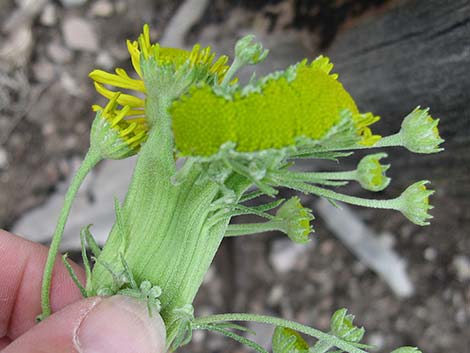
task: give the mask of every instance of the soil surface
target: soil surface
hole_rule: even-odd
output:
[[[376,352],[388,352],[401,345],[416,345],[427,353],[470,352],[470,241],[468,237],[470,212],[444,193],[448,181],[442,181],[443,191],[439,191],[439,182],[433,186],[438,190],[432,201],[435,205],[433,225],[424,229],[413,225],[396,212],[353,209],[360,218],[378,234],[389,234],[394,248],[406,261],[409,275],[415,287],[414,295],[406,299],[396,297],[384,281],[364,265],[336,238],[319,216],[316,220],[314,239],[293,262],[285,258],[293,245],[282,236],[275,233],[224,241],[195,303],[198,315],[221,312],[246,312],[275,315],[298,321],[328,331],[329,316],[338,308],[345,307],[355,314],[357,323],[367,329],[366,342],[377,346]],[[0,0],[0,196],[0,227],[8,229],[27,211],[42,204],[61,182],[71,174],[71,160],[86,153],[90,125],[93,118],[90,105],[101,101],[86,74],[94,68],[130,67],[124,40],[136,37],[144,23],[151,24],[155,40],[161,37],[181,1],[148,0],[38,1],[36,12],[20,9],[27,1]],[[218,1],[208,7],[186,36],[188,41],[214,39],[219,47],[232,47],[236,38],[251,31],[270,38],[270,44],[287,35],[296,37],[303,50],[316,57],[320,48],[326,48],[344,28],[343,23],[380,15],[385,1],[339,1],[335,2],[313,1]],[[245,352],[245,348],[217,335],[197,332],[192,343],[181,350],[189,352]],[[421,179],[432,179],[432,170],[420,169],[415,173],[407,171],[411,178],[408,183]],[[270,331],[262,326],[253,326],[259,333],[258,342],[269,343]],[[406,185],[394,183],[381,197],[395,197]],[[345,192],[368,197],[374,196],[352,186]],[[402,161],[399,168],[413,168]],[[286,266],[277,266],[278,261],[286,261]],[[313,206],[314,200],[304,199]]]

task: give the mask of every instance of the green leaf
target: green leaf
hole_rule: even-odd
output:
[[[338,310],[332,315],[331,322],[331,332],[336,336],[348,342],[353,343],[357,343],[361,341],[363,337],[365,332],[364,328],[360,328],[356,327],[353,323],[354,315],[348,314],[347,309],[343,308]]]
[[[299,333],[291,329],[279,326],[277,326],[274,332],[272,339],[272,345],[273,353],[299,353],[308,351],[309,347],[306,342]]]

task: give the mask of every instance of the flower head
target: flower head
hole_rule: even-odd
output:
[[[298,197],[293,197],[285,202],[279,209],[276,214],[276,218],[284,222],[283,230],[292,241],[302,244],[310,242],[309,235],[313,230],[309,222],[314,219],[310,209],[303,207]]]
[[[396,199],[397,203],[396,209],[402,212],[404,216],[414,223],[422,226],[430,224],[428,219],[434,218],[427,212],[434,207],[429,204],[429,197],[435,192],[432,190],[428,190],[425,185],[429,183],[429,181],[424,180],[415,183],[410,186]]]
[[[325,139],[335,137],[339,140],[351,141],[350,145],[358,142],[367,145],[374,144],[381,136],[373,135],[369,127],[380,118],[369,113],[361,114],[352,98],[337,79],[337,75],[329,73],[332,66],[326,58],[320,57],[308,65],[306,60],[285,70],[267,76],[242,88],[234,85],[224,96],[208,85],[201,85],[190,89],[187,94],[174,102],[170,110],[176,147],[182,155],[197,156],[210,156],[217,153],[224,143],[233,142],[237,152],[253,152],[270,149],[278,149],[295,145],[302,138],[320,143]],[[350,114],[342,114],[346,110]]]
[[[137,153],[147,137],[148,128],[145,119],[136,115],[141,113],[133,111],[129,105],[124,106],[122,109],[118,109],[118,101],[121,94],[116,92],[104,108],[96,105],[93,108],[97,113],[91,129],[91,141],[92,147],[99,150],[103,158],[116,159],[120,159],[128,157]]]
[[[114,74],[101,70],[94,70],[88,75],[94,82],[96,90],[106,98],[110,99],[116,93],[103,85],[107,85],[131,91],[131,94],[121,94],[117,102],[121,105],[128,105],[133,109],[143,110],[145,102],[143,96],[147,95],[147,88],[145,82],[144,71],[142,67],[142,60],[147,61],[152,60],[151,64],[157,67],[164,67],[167,73],[168,71],[172,77],[173,81],[177,81],[178,77],[182,76],[178,70],[185,70],[185,79],[190,83],[201,81],[211,84],[222,80],[228,68],[226,64],[228,60],[228,56],[222,56],[215,60],[216,54],[212,52],[210,47],[203,48],[197,43],[190,52],[182,49],[162,47],[157,43],[153,44],[150,41],[150,30],[148,25],[144,25],[143,30],[137,41],[127,41],[127,46],[133,67],[136,73],[136,78],[131,77],[124,69],[120,68],[116,69]],[[164,88],[159,87],[164,94],[165,92]]]
[[[357,167],[356,174],[357,181],[359,182],[364,189],[372,191],[380,191],[385,189],[389,184],[391,179],[384,174],[390,167],[390,165],[380,165],[380,159],[387,157],[387,153],[376,153],[362,158]]]
[[[413,152],[418,153],[435,153],[444,150],[438,146],[444,141],[440,136],[437,126],[438,126],[439,119],[433,119],[428,113],[428,108],[424,109],[420,109],[417,107],[403,120],[399,134],[401,138],[404,147]]]

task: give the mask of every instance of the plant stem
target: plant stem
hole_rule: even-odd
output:
[[[221,84],[222,87],[224,87],[228,85],[235,74],[242,66],[242,64],[239,59],[235,56],[234,60],[229,69],[226,73],[223,80]]]
[[[309,349],[309,353],[324,353],[326,352],[334,346],[330,343],[326,341],[320,340],[321,341],[317,341],[315,345]]]
[[[351,171],[329,172],[282,172],[278,173],[281,177],[284,176],[289,177],[289,179],[307,182],[312,182],[314,183],[320,180],[356,180],[357,176],[356,169]]]
[[[262,315],[238,313],[233,313],[231,314],[219,314],[195,319],[192,326],[197,329],[201,325],[205,325],[213,323],[228,321],[251,321],[256,322],[289,328],[298,332],[305,334],[323,341],[329,342],[330,344],[350,353],[366,353],[366,352],[336,337],[310,327],[288,320]]]
[[[283,186],[300,191],[306,193],[310,193],[329,199],[340,201],[351,204],[361,206],[372,208],[387,209],[392,209],[399,210],[397,201],[398,199],[381,200],[373,199],[365,199],[342,194],[326,189],[318,187],[313,185],[307,184],[300,182],[295,182],[289,181],[287,182],[283,182],[282,185]]]
[[[285,222],[272,220],[270,221],[261,223],[241,224],[232,224],[228,226],[224,236],[229,237],[247,235],[253,234],[270,231],[275,231],[282,230],[283,223]]]
[[[100,154],[92,148],[90,148],[83,161],[72,180],[72,181],[67,191],[62,209],[53,235],[44,269],[41,293],[41,300],[42,314],[40,318],[44,319],[51,314],[50,295],[53,268],[57,254],[59,249],[65,226],[73,201],[84,179],[89,172],[101,159]]]

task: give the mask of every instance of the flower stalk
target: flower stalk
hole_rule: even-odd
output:
[[[37,320],[41,320],[47,317],[51,314],[50,295],[53,268],[57,257],[65,226],[71,208],[76,195],[85,178],[97,163],[102,159],[101,155],[97,150],[93,148],[89,150],[79,168],[75,174],[66,193],[63,206],[53,235],[45,265],[43,275],[43,279],[41,291],[41,298],[42,314]]]
[[[386,153],[373,154],[363,158],[355,170],[338,172],[298,172],[290,169],[297,158],[337,159],[352,154],[347,150],[401,145],[416,153],[435,153],[442,142],[437,131],[437,121],[418,108],[407,116],[399,133],[385,138],[373,134],[369,126],[380,119],[372,113],[361,113],[352,98],[339,81],[328,58],[319,57],[310,63],[306,60],[257,80],[253,78],[245,87],[238,86],[235,74],[241,67],[262,62],[268,53],[252,36],[243,37],[235,47],[235,57],[230,67],[226,66],[229,57],[215,55],[209,47],[194,46],[190,52],[181,49],[167,48],[151,43],[149,27],[145,26],[137,41],[127,43],[136,78],[119,68],[112,74],[97,69],[90,73],[98,92],[110,101],[105,107],[93,106],[97,114],[92,127],[90,149],[69,188],[53,239],[44,272],[42,295],[43,318],[50,315],[50,288],[52,271],[67,217],[75,195],[86,174],[103,158],[120,159],[138,154],[135,170],[123,204],[115,203],[116,221],[102,250],[98,248],[87,227],[82,233],[82,253],[86,269],[87,286],[80,284],[71,267],[65,264],[84,296],[124,294],[146,301],[151,315],[155,310],[161,314],[167,327],[167,347],[170,352],[190,341],[194,328],[215,331],[264,353],[265,349],[233,331],[246,329],[226,321],[255,321],[278,326],[274,353],[323,353],[334,347],[350,353],[364,353],[369,346],[359,343],[365,331],[352,325],[352,317],[343,310],[333,314],[330,334],[291,321],[259,315],[243,314],[216,315],[205,318],[194,318],[193,300],[224,237],[247,235],[274,230],[283,232],[295,243],[308,243],[311,231],[312,211],[301,204],[298,197],[250,207],[243,203],[264,195],[275,197],[282,186],[328,199],[367,207],[398,210],[417,225],[429,225],[429,196],[434,192],[426,188],[427,181],[415,182],[398,197],[389,200],[365,199],[347,195],[325,188],[342,186],[355,179],[366,190],[382,191],[391,181],[385,174],[389,166],[379,163]],[[263,217],[265,222],[229,225],[231,218],[247,214]],[[309,349],[299,333],[315,337],[319,341]],[[93,251],[95,264],[92,270],[87,257],[86,242]],[[176,159],[185,157],[183,167],[176,168]],[[121,88],[132,92],[123,94]],[[276,214],[268,213],[277,208]]]

